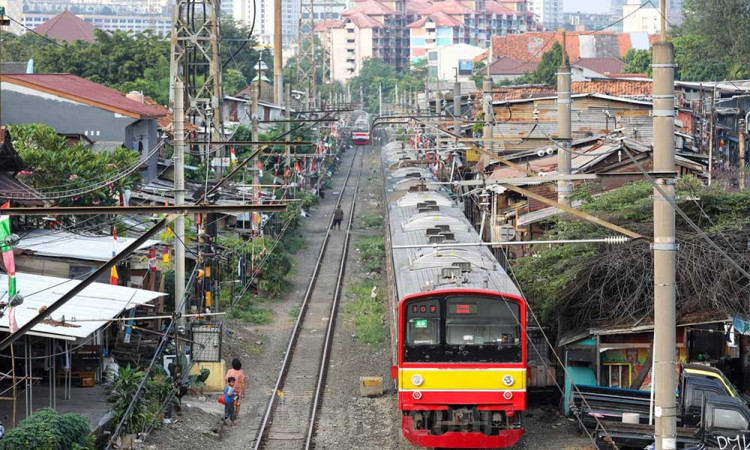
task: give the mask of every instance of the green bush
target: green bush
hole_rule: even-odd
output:
[[[145,372],[132,367],[130,365],[119,369],[118,375],[114,382],[112,389],[112,393],[115,403],[113,407],[114,419],[114,423],[118,423],[122,420],[129,405],[136,393],[140,384],[145,376]],[[130,415],[126,419],[123,433],[135,433],[147,428],[156,416],[155,409],[158,408],[154,395],[140,395],[135,403]]]
[[[382,345],[385,339],[384,311],[381,298],[379,294],[372,298],[372,287],[378,284],[377,280],[371,279],[363,281],[359,284],[352,287],[348,294],[350,301],[347,305],[346,310],[349,315],[353,317],[355,328],[355,335],[357,339],[365,343],[376,346]]]
[[[360,251],[360,256],[362,259],[364,268],[369,271],[381,271],[383,266],[385,255],[385,242],[383,237],[367,237],[361,239],[357,242],[357,246]]]
[[[382,215],[376,214],[366,214],[362,216],[362,221],[365,227],[378,227],[383,225],[384,219]]]
[[[271,323],[273,317],[273,313],[271,310],[253,305],[250,305],[245,308],[236,307],[230,310],[227,317],[238,319],[244,322],[259,325]]]
[[[0,450],[23,450],[27,449],[48,450],[93,449],[88,420],[80,415],[72,413],[63,415],[52,409],[46,408],[34,413],[23,421],[15,428],[7,432],[0,443]]]

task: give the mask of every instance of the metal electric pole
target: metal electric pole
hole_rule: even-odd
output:
[[[666,0],[662,0],[662,40],[652,46],[654,146],[653,155],[653,168],[657,185],[661,189],[654,188],[653,196],[654,224],[654,358],[655,438],[657,450],[676,450],[676,406],[675,402],[677,361],[676,354],[676,262],[675,213],[673,206],[675,192],[674,107],[674,46],[667,41],[664,17],[666,13]]]
[[[277,106],[281,104],[283,95],[283,70],[282,27],[282,0],[274,0],[274,87],[274,102]]]
[[[557,150],[558,158],[558,175],[570,175],[571,171],[571,108],[572,104],[571,95],[571,69],[567,61],[566,42],[566,33],[562,30],[562,62],[558,70],[557,88],[558,92],[558,140],[559,142]],[[572,189],[572,183],[567,180],[560,180],[558,183],[558,202],[569,207],[570,201],[569,197]]]
[[[173,12],[171,39],[170,77],[183,83],[186,94],[185,109],[185,118],[195,124],[204,127],[206,135],[210,134],[220,139],[224,137],[222,110],[221,62],[219,55],[219,31],[218,12],[219,0],[176,0]],[[170,91],[170,96],[174,95],[173,87]],[[173,104],[175,98],[170,98],[170,103]]]

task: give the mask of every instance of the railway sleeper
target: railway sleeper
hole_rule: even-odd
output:
[[[429,430],[432,435],[440,436],[447,432],[480,432],[488,436],[496,435],[501,431],[522,428],[521,414],[517,413],[501,411],[479,410],[474,406],[451,406],[446,410],[419,410],[405,411],[412,419],[412,425],[415,430]]]

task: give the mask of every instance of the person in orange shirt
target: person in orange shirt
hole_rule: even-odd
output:
[[[246,380],[244,373],[241,369],[242,365],[238,358],[234,358],[232,361],[232,368],[228,370],[225,377],[225,381],[230,378],[234,378],[236,382],[234,387],[237,395],[235,403],[235,408],[236,416],[239,417],[240,413],[240,407],[242,400],[245,396]]]

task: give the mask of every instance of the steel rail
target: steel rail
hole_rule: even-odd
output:
[[[309,421],[307,437],[305,445],[306,450],[311,448],[315,430],[316,418],[321,400],[321,396],[326,380],[328,367],[330,360],[330,350],[332,346],[338,309],[338,302],[341,294],[350,239],[351,235],[351,231],[360,183],[364,160],[364,153],[363,151],[359,169],[361,175],[357,177],[357,182],[355,186],[352,202],[349,213],[344,246],[340,262],[338,275],[327,326],[326,333],[316,389]]]
[[[265,411],[261,425],[257,431],[253,448],[255,450],[259,450],[264,442],[265,435],[272,420],[277,395],[285,381],[288,370],[304,318],[307,312],[307,307],[313,291],[315,287],[321,264],[327,248],[332,229],[333,219],[332,215],[327,228],[322,245],[315,263],[312,275],[304,296],[303,301],[290,337],[274,388]],[[346,190],[356,158],[357,154],[355,153],[353,158],[342,188],[337,199],[336,204],[340,203]]]

